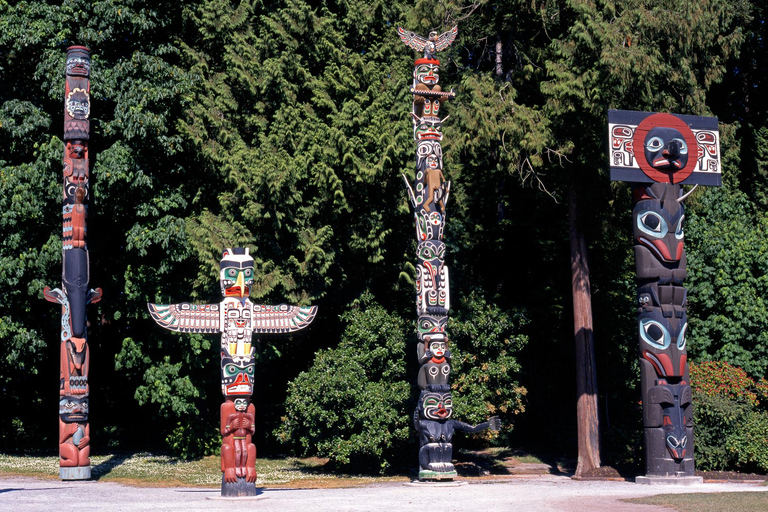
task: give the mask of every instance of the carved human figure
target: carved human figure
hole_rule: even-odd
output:
[[[248,482],[252,483],[256,481],[257,476],[254,464],[256,457],[256,446],[251,442],[252,436],[255,432],[255,409],[253,404],[249,404],[249,398],[245,397],[225,401],[221,407],[221,433],[222,437],[221,460],[221,468],[226,482],[235,483],[238,477],[243,478]]]
[[[90,430],[88,420],[88,396],[76,397],[64,396],[60,399],[59,410],[59,444],[60,466],[67,467],[90,466]]]
[[[500,430],[500,422],[498,417],[494,416],[487,421],[476,425],[471,425],[451,418],[453,412],[451,392],[449,386],[428,386],[420,395],[418,407],[414,415],[414,426],[419,434],[420,446],[419,456],[420,474],[420,479],[449,479],[455,476],[456,472],[452,462],[452,440],[456,430],[472,433],[476,433],[486,429],[496,431]]]

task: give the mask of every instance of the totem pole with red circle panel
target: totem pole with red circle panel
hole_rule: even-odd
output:
[[[686,258],[683,227],[684,215],[683,201],[693,190],[684,191],[684,186],[721,186],[718,122],[716,118],[673,114],[610,110],[608,114],[611,180],[632,182],[633,188],[633,233],[637,280],[639,357],[641,376],[646,473],[648,477],[690,477],[694,476],[692,397],[687,360],[686,337],[687,324]]]
[[[89,182],[90,80],[90,50],[82,45],[67,48],[66,67],[64,124],[62,251],[62,288],[44,288],[44,296],[47,300],[61,305],[59,418],[59,445],[60,465],[59,478],[63,480],[81,480],[91,478],[90,455],[89,400],[89,367],[90,351],[87,339],[87,305],[101,300],[101,288],[89,289],[89,258],[86,222],[88,204],[90,199]]]
[[[443,91],[438,82],[440,61],[435,56],[437,52],[446,48],[455,40],[458,31],[456,27],[440,35],[433,31],[426,38],[400,28],[398,32],[402,41],[411,48],[424,54],[415,61],[411,91],[413,95],[412,116],[417,164],[414,185],[403,175],[415,219],[417,247],[416,305],[417,313],[417,355],[420,366],[417,381],[421,391],[414,415],[414,425],[420,439],[419,464],[419,480],[451,480],[458,475],[452,463],[452,439],[455,431],[478,432],[487,428],[499,430],[499,418],[494,417],[478,425],[470,425],[451,418],[453,411],[449,378],[451,372],[449,342],[446,328],[450,306],[450,290],[443,237],[450,186],[443,173],[442,124],[448,117],[440,118],[440,110],[443,103],[455,97],[455,93]]]

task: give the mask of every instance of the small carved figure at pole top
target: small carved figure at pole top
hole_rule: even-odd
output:
[[[252,334],[275,335],[289,334],[305,328],[313,321],[317,311],[317,306],[301,307],[282,304],[277,306],[254,304],[249,299],[254,277],[254,264],[247,248],[224,249],[220,267],[220,284],[223,300],[217,304],[196,305],[187,303],[171,304],[148,304],[150,315],[161,327],[178,332],[221,333],[220,364],[221,388],[225,400],[220,409],[220,430],[222,437],[221,462],[222,477],[221,494],[226,497],[256,496],[256,448],[251,438],[255,431],[255,407],[250,402],[254,387],[255,361]]]
[[[101,288],[89,289],[89,254],[87,246],[87,213],[89,198],[89,163],[88,143],[90,135],[90,50],[81,46],[73,46],[67,49],[65,92],[64,127],[62,227],[62,287],[53,289],[46,287],[43,291],[46,300],[59,304],[62,310],[60,344],[60,391],[59,428],[60,480],[78,480],[90,478],[89,391],[89,371],[90,351],[87,339],[87,305],[101,300]]]
[[[633,182],[633,228],[638,304],[637,319],[646,465],[646,476],[694,478],[694,432],[691,391],[686,346],[687,319],[686,260],[683,225],[684,215],[683,201],[692,191],[684,193],[682,185],[721,185],[718,124],[716,118],[669,114],[610,110],[608,115],[611,179]]]
[[[450,389],[451,360],[448,335],[445,329],[450,308],[450,289],[448,268],[445,264],[445,246],[443,239],[450,185],[444,176],[442,142],[443,138],[442,125],[449,117],[439,118],[442,102],[455,97],[454,91],[444,92],[438,82],[440,61],[435,57],[437,52],[446,48],[455,40],[459,29],[455,28],[440,35],[433,31],[426,38],[398,27],[398,33],[405,44],[418,51],[424,51],[423,57],[415,61],[411,91],[413,98],[411,117],[413,121],[413,136],[416,143],[416,176],[413,184],[403,175],[410,202],[414,212],[417,245],[416,290],[417,332],[418,336],[417,355],[420,366],[417,382],[422,392],[414,417],[414,424],[420,439],[419,464],[419,480],[452,480],[457,474],[452,463],[452,438],[455,430],[475,432],[488,428],[499,430],[498,417],[476,426],[450,419],[452,412],[452,399]]]

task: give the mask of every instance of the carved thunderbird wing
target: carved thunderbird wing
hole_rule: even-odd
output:
[[[210,333],[221,332],[220,304],[207,304],[197,305],[188,303],[172,304],[167,305],[148,303],[149,312],[158,325],[169,330],[183,332]]]
[[[398,33],[402,41],[409,47],[417,51],[423,51],[428,41],[427,39],[411,31],[407,31],[401,27],[398,27]]]
[[[456,38],[458,31],[458,26],[454,26],[453,28],[446,32],[440,35],[435,43],[435,51],[440,51],[448,47]]]
[[[254,333],[287,333],[297,331],[306,327],[313,321],[317,311],[317,306],[305,307],[292,306],[284,304],[278,305],[261,305],[253,304],[252,329]]]

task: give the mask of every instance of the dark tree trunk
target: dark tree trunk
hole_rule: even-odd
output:
[[[579,229],[577,196],[572,187],[569,197],[569,229],[574,319],[574,328],[576,348],[578,461],[576,472],[576,476],[584,475],[592,469],[600,467],[600,454],[596,372],[589,272],[586,242],[583,235]]]

